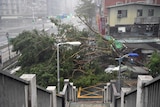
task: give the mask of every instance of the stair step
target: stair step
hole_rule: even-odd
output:
[[[70,105],[70,107],[110,107],[108,103],[104,103],[98,102],[92,101],[94,102],[72,102]]]

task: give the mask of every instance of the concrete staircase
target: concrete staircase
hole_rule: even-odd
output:
[[[103,102],[103,93],[104,85],[106,84],[101,83],[93,86],[92,86],[81,88],[81,87],[78,89],[77,102],[71,102],[69,107],[110,107],[110,104],[106,103]]]
[[[97,102],[95,101],[93,102],[71,102],[69,107],[110,107],[108,103]]]

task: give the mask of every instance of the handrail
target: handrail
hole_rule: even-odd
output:
[[[76,94],[77,96],[76,91],[76,87],[72,85],[74,84],[72,83],[71,82],[70,84],[69,79],[65,79],[64,81],[64,85],[63,89],[60,93],[60,96],[61,94],[64,98],[65,107],[68,107],[70,103],[71,102],[75,102],[76,100]]]
[[[160,80],[160,76],[157,77],[152,80],[148,82],[143,85],[145,87],[151,85],[151,84],[156,82]]]
[[[119,94],[116,88],[115,84],[112,84],[113,92],[113,93],[115,96],[119,96],[120,94],[120,92]]]

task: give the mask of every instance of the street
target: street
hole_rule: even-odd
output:
[[[17,36],[19,36],[17,35],[25,30],[25,31],[29,30],[28,31],[35,29],[40,30],[40,31],[44,29],[44,31],[45,31],[49,34],[57,32],[56,27],[57,26],[53,26],[53,23],[49,22],[45,22],[47,23],[39,23],[34,25],[32,24],[25,25],[13,27],[4,27],[2,26],[0,30],[0,51],[1,63],[2,65],[11,58],[13,58],[17,55],[16,52],[12,52],[12,46],[10,45],[8,45],[8,41],[10,41],[7,39],[13,38]],[[8,32],[8,36],[7,34]]]
[[[18,34],[25,30],[28,31],[26,30],[31,30],[35,29],[39,30],[43,30],[44,27],[44,30],[48,32],[49,33],[57,32],[56,27],[52,24],[54,23],[48,22],[44,23],[42,25],[42,23],[34,25],[30,24],[32,25],[25,25],[27,26],[22,25],[24,26],[11,27],[1,28],[0,33],[0,46],[6,45],[8,42],[6,35],[7,31],[9,35],[9,38],[13,38],[17,36],[18,36]]]
[[[10,38],[14,38],[19,35],[19,33],[23,32],[24,31],[30,31],[34,29],[41,31],[43,30],[49,34],[53,33],[56,34],[57,34],[57,27],[51,22],[49,21],[51,20],[45,20],[47,21],[43,21],[39,22],[41,21],[34,23],[26,23],[24,24],[19,23],[18,22],[16,26],[16,23],[9,23],[11,24],[7,26],[7,23],[5,26],[1,25],[0,28],[0,49],[1,61],[2,63],[8,60],[16,55],[16,53],[14,52],[12,52],[12,46],[9,46],[8,43]],[[77,23],[80,21],[78,18],[74,17],[75,18],[66,19],[68,18],[64,19],[61,19],[62,23],[71,24],[73,25],[80,30],[81,30],[86,27],[82,24]],[[18,25],[19,24],[19,27]]]

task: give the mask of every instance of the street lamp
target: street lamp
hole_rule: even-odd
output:
[[[10,51],[9,42],[9,33],[7,31],[6,35],[8,43],[8,47],[9,57],[9,61],[11,59],[10,55]]]
[[[99,8],[99,12],[100,18],[102,14],[101,15],[102,11],[101,13],[102,4],[102,0],[97,0],[97,7]]]
[[[75,42],[68,42],[58,43],[57,46],[57,75],[58,89],[58,94],[60,91],[60,76],[59,67],[60,69],[59,60],[59,46],[62,45],[66,45],[67,44],[75,46],[78,46],[82,43],[78,41],[73,41]]]
[[[119,58],[117,58],[115,59],[119,61],[119,66],[118,79],[118,92],[120,92],[121,88],[120,76],[121,72],[121,64],[123,60],[123,58],[133,57],[137,57],[140,56],[136,53],[130,53],[126,54]]]

